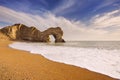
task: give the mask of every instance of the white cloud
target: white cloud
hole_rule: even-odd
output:
[[[113,3],[117,1],[115,0],[110,0],[112,1],[108,0],[104,0],[101,4],[96,7],[93,12],[97,11],[98,10],[108,6],[113,4],[114,5]]]
[[[119,12],[120,11],[110,12],[103,15],[92,18],[91,21],[90,25],[88,26],[80,21],[71,21],[63,17],[57,17],[53,14],[49,13],[45,13],[45,14],[41,16],[37,15],[27,14],[29,13],[18,12],[8,8],[0,6],[0,22],[6,22],[11,24],[18,23],[22,23],[29,26],[36,26],[38,29],[43,30],[44,30],[50,27],[60,26],[63,30],[64,32],[64,36],[65,40],[120,40],[120,29],[119,27],[113,31],[110,31],[103,28],[107,26],[109,27],[109,25],[114,25],[118,26],[120,25],[119,21],[120,21],[119,15],[115,16],[113,15],[115,14]],[[107,20],[104,20],[105,19]],[[102,26],[99,26],[100,25]]]
[[[70,11],[72,10],[68,8],[72,7],[76,2],[76,0],[64,0],[59,6],[58,4],[58,8],[57,6],[53,11],[54,14],[64,14],[69,12]]]
[[[92,26],[95,26],[93,27],[101,29],[105,28],[107,28],[111,29],[109,28],[114,29],[120,28],[120,10],[116,10],[114,11],[100,15],[97,16],[92,19]]]

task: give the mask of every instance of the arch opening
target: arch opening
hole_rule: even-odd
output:
[[[55,37],[53,35],[49,35],[50,42],[53,43],[55,42]]]

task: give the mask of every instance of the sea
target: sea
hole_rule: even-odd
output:
[[[114,78],[116,78],[120,79],[120,41],[68,41],[65,43],[53,43],[55,42],[47,43],[42,43],[24,42],[16,42],[9,45],[11,48],[15,48],[16,49],[28,51],[32,54],[39,54],[50,60],[58,62],[63,63],[80,67],[85,68],[91,71],[93,71],[104,74],[110,76]]]

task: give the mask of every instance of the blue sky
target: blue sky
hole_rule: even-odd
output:
[[[101,13],[112,11],[117,9],[120,8],[120,0],[0,0],[0,5],[3,6],[10,8],[17,11],[20,11],[28,13],[41,15],[42,13],[46,12],[50,12],[58,16],[64,16],[65,18],[77,20],[87,20],[93,16]]]
[[[102,40],[106,39],[107,40],[111,40],[115,35],[114,39],[116,40],[120,40],[120,39],[116,38],[119,36],[120,24],[119,25],[120,21],[120,0],[0,0],[0,26],[2,27],[7,25],[11,25],[15,23],[23,23],[27,25],[39,27],[37,28],[45,30],[44,29],[48,28],[48,26],[62,26],[61,28],[66,32],[66,36],[68,36],[68,34],[72,32],[74,33],[73,37],[75,37],[75,39],[81,40],[96,40],[94,39]],[[91,37],[85,38],[87,35]],[[97,35],[93,35],[94,33],[99,34]],[[68,39],[68,40],[71,39],[70,35]],[[105,34],[103,34],[99,33],[101,32]],[[79,35],[74,35],[76,34],[81,34]],[[64,26],[66,26],[66,27],[62,27]],[[73,29],[72,31],[70,30]]]

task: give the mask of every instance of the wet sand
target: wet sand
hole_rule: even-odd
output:
[[[65,64],[52,61],[49,60],[40,55],[34,54],[32,54],[26,51],[24,51],[13,49],[7,46],[13,42],[7,41],[0,41],[0,80],[117,80],[108,76],[94,72],[90,71],[86,69],[70,65]]]

